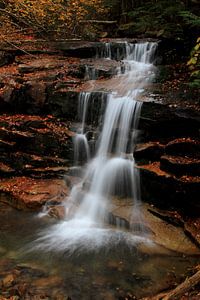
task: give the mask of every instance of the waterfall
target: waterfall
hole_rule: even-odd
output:
[[[98,77],[98,70],[94,70],[96,69],[92,66],[86,65],[85,68],[85,80],[96,80]]]
[[[111,47],[111,43],[107,42],[108,43],[103,43],[103,45],[99,48],[101,49],[97,49],[96,58],[99,58],[112,59]]]
[[[139,172],[135,167],[135,163],[133,155],[133,151],[136,141],[138,130],[137,131],[141,107],[141,102],[137,101],[139,96],[152,74],[152,65],[153,57],[156,47],[155,43],[146,42],[144,43],[134,44],[124,43],[124,60],[125,70],[118,75],[119,86],[122,85],[125,92],[122,96],[114,90],[108,95],[106,109],[103,118],[103,123],[97,143],[98,146],[95,157],[88,163],[83,180],[79,185],[73,187],[71,194],[66,205],[66,219],[49,230],[39,238],[39,247],[46,249],[66,250],[71,253],[78,249],[94,249],[111,242],[116,243],[122,238],[128,243],[133,244],[139,241],[149,241],[149,239],[143,235],[142,228],[142,216],[140,212],[140,181]],[[106,228],[105,222],[108,218],[109,207],[111,204],[111,199],[113,195],[131,198],[134,204],[132,219],[133,223],[138,224],[137,229],[137,235],[120,231],[116,231]],[[88,144],[85,132],[86,123],[88,114],[88,108],[90,104],[91,93],[87,92],[80,93],[78,112],[79,118],[81,125],[75,138],[75,154],[77,162],[81,153],[85,152],[86,160],[90,157]],[[101,53],[106,58],[111,59],[111,46],[107,42]],[[77,207],[74,211],[74,205]]]
[[[80,161],[81,162],[88,161],[90,157],[90,151],[87,136],[85,133],[85,128],[87,115],[89,102],[90,97],[90,93],[86,92],[82,92],[84,93],[80,93],[78,104],[78,117],[81,123],[81,127],[79,128],[78,129],[76,134],[73,140],[74,144],[74,159],[75,165],[78,165]]]

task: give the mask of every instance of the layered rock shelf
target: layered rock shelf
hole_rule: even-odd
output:
[[[51,47],[41,41],[33,46],[28,40],[20,44],[21,50],[3,45],[0,60],[0,107],[3,113],[0,118],[0,143],[1,147],[0,158],[1,190],[3,194],[10,195],[10,205],[20,209],[40,210],[49,201],[56,198],[63,202],[67,194],[65,175],[73,176],[72,181],[76,181],[76,172],[69,168],[73,165],[73,137],[76,126],[78,101],[81,91],[92,91],[91,105],[88,111],[87,123],[91,137],[91,145],[98,136],[98,130],[97,125],[104,110],[107,98],[111,85],[118,80],[117,75],[119,70],[123,70],[123,45],[117,40],[111,40],[111,52],[112,60],[101,58],[103,43],[74,41],[51,43]],[[143,102],[140,119],[138,141],[134,155],[141,173],[142,189],[142,199],[162,209],[179,211],[183,220],[185,230],[191,238],[199,243],[198,236],[193,225],[193,217],[199,223],[198,215],[200,210],[198,199],[200,190],[199,149],[200,151],[199,133],[200,113],[196,103],[185,105],[185,92],[183,102],[177,99],[168,98],[169,93],[163,94],[161,83],[153,82],[139,100]],[[161,57],[164,51],[161,43],[158,49],[157,66],[161,63]],[[62,208],[60,213],[54,209],[51,214],[56,217],[63,215]]]

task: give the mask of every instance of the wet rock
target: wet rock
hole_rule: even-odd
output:
[[[56,219],[63,220],[65,216],[66,212],[65,214],[65,207],[63,206],[52,206],[54,207],[50,207],[48,211],[48,215],[51,217],[52,217]]]
[[[14,62],[15,56],[12,54],[5,51],[0,51],[0,67],[2,67],[2,66],[10,64]]]
[[[175,108],[171,108],[166,105],[157,103],[148,102],[144,102],[142,106],[139,127],[143,132],[143,139],[148,141],[150,140],[154,140],[170,138],[183,137],[187,136],[196,137],[199,135],[200,113],[191,109],[180,109],[179,107]]]
[[[184,138],[180,138],[169,142],[165,147],[165,153],[171,155],[187,156],[196,158],[200,157],[200,142],[198,139]]]
[[[31,62],[28,63],[30,64],[19,64],[18,69],[20,73],[31,73],[39,71],[48,70],[52,70],[63,67],[63,63],[61,62],[57,62],[53,60],[47,59],[38,59]]]
[[[32,99],[33,102],[36,107],[39,107],[39,111],[44,106],[46,99],[46,84],[43,82],[27,82],[26,87],[26,89],[27,97],[31,97],[29,98]]]
[[[70,120],[78,119],[77,118],[77,113],[78,101],[79,93],[72,91],[66,90],[61,88],[59,89],[49,88],[48,92],[47,101],[48,105],[47,106],[47,110],[50,112],[54,112],[53,114],[57,116],[64,116]]]
[[[60,83],[63,83],[68,90],[72,90],[80,84],[80,80],[76,78],[71,78],[70,73],[74,64],[74,70],[78,70],[78,59],[73,58],[67,59],[61,55],[53,56],[37,55],[39,56],[30,56],[24,55],[16,58],[17,64],[15,64],[10,67],[5,67],[3,71],[0,79],[2,86],[0,93],[0,102],[1,108],[5,111],[15,112],[34,113],[40,114],[45,112],[48,105],[47,97],[48,97],[49,86],[55,86]]]
[[[200,236],[199,232],[200,224],[200,218],[198,217],[192,218],[188,218],[188,217],[181,214],[177,211],[171,210],[160,210],[158,209],[153,206],[148,209],[150,213],[164,221],[176,227],[181,227],[189,239],[199,248],[200,248]]]
[[[81,72],[84,76],[82,77],[86,80],[89,80],[101,78],[108,78],[114,75],[117,75],[119,70],[123,67],[121,62],[113,61],[114,60],[98,59],[99,58],[95,59],[81,60],[79,68]]]
[[[63,180],[49,179],[42,180],[36,179],[32,179],[28,177],[13,177],[15,178],[1,180],[0,185],[1,192],[8,194],[11,197],[3,198],[12,206],[18,209],[25,210],[40,210],[42,206],[46,203],[50,201],[56,200],[58,202],[62,202],[68,194],[68,189]]]
[[[1,173],[6,176],[14,174],[19,174],[23,173],[31,176],[52,177],[52,176],[56,177],[64,174],[70,159],[73,159],[73,145],[72,138],[74,134],[68,128],[69,123],[61,123],[51,116],[46,117],[42,117],[26,115],[1,115],[0,122],[4,125],[0,128],[1,142],[0,162],[1,168]]]
[[[11,168],[10,166],[5,164],[2,162],[0,162],[0,174],[4,175],[2,176],[10,175],[10,176],[14,174],[15,174],[15,169]]]
[[[3,277],[2,284],[3,288],[7,288],[11,287],[14,283],[15,282],[15,278],[13,274],[8,274],[4,279]]]
[[[14,141],[10,142],[12,141],[8,141],[0,140],[0,152],[5,152],[9,151],[9,152],[13,150],[15,143]]]
[[[156,56],[156,64],[161,65],[159,64],[166,65],[167,65],[179,62],[180,60],[185,61],[187,58],[190,51],[189,47],[189,44],[182,40],[174,39],[173,36],[165,36],[165,31],[161,32],[159,30],[156,34],[158,38],[160,38],[158,45]]]
[[[161,170],[163,170],[179,176],[184,175],[189,175],[193,176],[197,175],[197,177],[200,173],[200,160],[198,159],[191,158],[178,156],[174,156],[164,155],[163,157],[162,155],[160,162],[160,166]]]
[[[145,237],[150,239],[153,243],[151,249],[143,245],[139,246],[140,250],[144,253],[153,254],[157,253],[170,254],[169,250],[180,252],[187,254],[198,254],[200,250],[199,249],[191,238],[186,236],[184,226],[183,216],[181,216],[177,211],[169,210],[170,211],[162,210],[162,211],[152,205],[145,203],[141,203],[139,210],[134,214],[135,209],[136,209],[132,200],[133,199],[119,199],[115,197],[111,201],[109,210],[111,219],[110,220],[112,225],[127,231],[129,231],[133,234]],[[113,220],[119,221],[114,223]]]
[[[197,244],[199,248],[200,246],[200,218],[193,218],[187,219],[187,217],[184,223],[184,227],[185,233],[195,242],[193,243]]]
[[[36,279],[34,282],[34,285],[39,286],[39,287],[44,289],[47,288],[51,287],[56,286],[56,287],[62,285],[62,279],[58,276],[51,276],[49,277]]]
[[[200,184],[199,177],[186,176],[178,177],[160,169],[160,162],[156,162],[149,165],[144,165],[139,167],[141,175],[142,199],[145,201],[149,201],[153,203],[158,207],[168,209],[177,208],[184,212],[187,212],[188,215],[198,215],[200,211],[199,201],[198,201],[200,190]]]
[[[66,41],[61,41],[55,42],[53,43],[53,47],[57,49],[62,51],[65,54],[63,55],[69,56],[85,58],[94,57],[96,54],[98,46],[102,45],[100,44],[102,43],[94,42],[90,42],[78,40],[68,40],[70,41],[64,40]]]
[[[163,145],[158,142],[148,142],[150,143],[138,144],[137,143],[136,148],[134,152],[134,158],[136,158],[136,160],[152,160],[150,161],[158,160],[163,154],[165,149],[164,145]]]

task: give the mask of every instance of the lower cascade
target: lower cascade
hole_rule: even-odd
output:
[[[125,67],[123,71],[116,75],[119,85],[117,91],[113,86],[113,91],[107,94],[106,107],[103,116],[98,116],[103,120],[99,127],[99,136],[96,143],[96,150],[92,159],[87,138],[87,118],[90,105],[95,105],[90,92],[84,92],[80,93],[78,111],[80,126],[74,139],[74,149],[75,165],[79,164],[80,159],[86,162],[84,174],[81,182],[73,186],[70,196],[66,200],[66,215],[64,220],[42,232],[36,242],[35,247],[40,249],[49,250],[64,251],[70,254],[75,251],[88,250],[93,250],[111,243],[115,244],[123,242],[129,245],[137,245],[137,243],[147,243],[151,244],[151,238],[144,229],[145,221],[140,210],[141,199],[140,196],[140,177],[139,172],[135,165],[133,153],[138,134],[138,125],[142,103],[138,100],[145,86],[152,78],[154,74],[154,68],[152,63],[156,47],[156,43],[148,42],[136,44],[124,44],[125,53],[122,61]],[[129,231],[122,230],[121,226],[109,226],[109,213],[113,197],[132,199],[133,206]],[[106,59],[112,59],[111,52],[111,47],[106,42],[104,54]],[[115,225],[120,225],[117,221]]]

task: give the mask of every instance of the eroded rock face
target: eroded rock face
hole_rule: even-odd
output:
[[[37,179],[32,179],[28,177],[16,177],[8,179],[4,179],[0,181],[0,185],[1,193],[4,193],[9,196],[4,197],[4,194],[1,195],[1,201],[5,202],[14,207],[21,210],[30,210],[39,211],[46,203],[59,204],[65,199],[68,194],[68,188],[63,180],[55,179],[43,179],[45,180]]]
[[[173,208],[179,209],[183,212],[192,215],[199,215],[200,210],[199,203],[200,182],[199,178],[184,175],[179,178],[172,174],[161,170],[159,161],[151,164],[147,165],[140,166],[141,178],[141,184],[143,199],[152,202],[159,207],[168,209]]]
[[[136,149],[135,156],[138,161],[141,174],[142,183],[141,184],[143,200],[151,201],[152,202],[159,207],[170,209],[169,207],[178,209],[187,215],[194,216],[198,216],[200,211],[199,200],[200,186],[199,169],[200,171],[199,162],[199,151],[198,151],[200,143],[198,139],[184,138],[179,138],[175,140],[172,140],[166,144],[159,144],[155,142],[142,145]],[[163,138],[161,142],[165,142]]]
[[[165,254],[169,255],[171,250],[173,251],[190,255],[198,255],[200,251],[196,242],[194,244],[195,236],[192,241],[192,237],[188,235],[193,235],[197,234],[197,229],[195,230],[191,228],[189,230],[189,220],[186,226],[186,224],[183,217],[176,211],[161,210],[152,205],[146,203],[142,203],[139,208],[135,208],[133,199],[129,198],[125,198],[111,197],[109,207],[107,210],[107,216],[106,220],[107,224],[112,226],[118,230],[123,230],[126,232],[130,232],[134,235],[146,238],[152,241],[151,247],[143,245],[139,246],[138,250],[148,254]],[[188,232],[186,234],[186,227],[188,228]],[[53,217],[57,218],[57,214]],[[192,223],[190,219],[190,227]]]
[[[2,56],[4,61],[0,78],[0,107],[5,113],[0,120],[0,143],[1,147],[0,158],[0,172],[4,179],[1,191],[11,194],[16,200],[11,205],[21,209],[40,209],[52,197],[62,198],[60,190],[60,184],[56,180],[63,177],[73,159],[73,148],[72,144],[73,132],[69,129],[71,125],[68,121],[77,121],[77,114],[78,100],[81,90],[92,91],[91,104],[89,108],[87,121],[91,131],[98,124],[100,115],[105,108],[107,94],[110,90],[109,80],[111,76],[117,74],[118,70],[123,67],[119,60],[123,58],[124,44],[116,45],[116,41],[111,42],[111,57],[117,61],[101,60],[102,43],[85,43],[81,41],[54,45],[54,51],[50,53],[41,47],[35,52],[35,56],[19,56],[11,50],[12,57]],[[170,105],[167,101],[143,102],[139,127],[140,132],[139,139],[141,144],[136,148],[134,156],[140,166],[142,181],[142,199],[163,208],[171,209],[175,208],[192,216],[199,214],[200,208],[198,203],[199,191],[199,180],[198,176],[199,168],[199,144],[198,139],[200,118],[199,111],[193,108],[180,106],[175,102]],[[50,215],[57,218],[63,218],[63,206],[52,207]],[[94,90],[94,80],[88,76],[86,70],[89,66],[96,74],[98,91]],[[36,180],[35,189],[30,189],[32,180]],[[122,224],[124,221],[128,229],[127,220],[122,217]],[[19,191],[22,195],[15,192],[15,185]],[[25,183],[19,189],[20,181]],[[95,56],[99,56],[99,60],[94,60]],[[19,176],[27,176],[26,180]],[[66,188],[64,183],[61,190]],[[120,48],[117,54],[116,47]]]
[[[54,117],[50,116],[44,117],[26,115],[22,115],[1,115],[0,120],[1,127],[0,130],[1,139],[0,141],[1,145],[0,160],[1,164],[0,171],[2,176],[25,175],[43,177],[63,175],[66,171],[66,168],[70,161],[73,160],[73,147],[72,140],[74,133],[69,130],[65,122],[62,123],[57,121]]]
[[[198,137],[199,135],[200,113],[192,109],[183,109],[178,107],[172,108],[167,105],[158,103],[148,102],[144,102],[142,108],[141,112],[141,116],[139,125],[139,129],[143,131],[142,139],[146,141],[159,141],[169,142],[169,139],[177,138],[194,137]]]
[[[179,156],[175,156],[163,155],[160,160],[161,164],[160,166],[162,170],[167,171],[174,174],[179,175],[189,175],[193,176],[197,175],[197,177],[200,173],[200,160],[198,159],[185,157]]]

